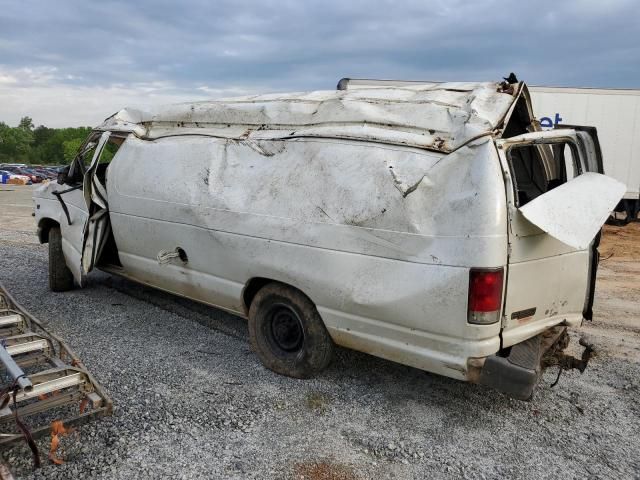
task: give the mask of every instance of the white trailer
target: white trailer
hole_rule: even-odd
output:
[[[543,128],[553,128],[559,125],[587,125],[596,127],[602,151],[605,173],[627,185],[627,191],[616,211],[627,213],[627,220],[636,219],[640,208],[640,127],[640,90],[621,89],[570,88],[562,87],[530,86],[533,109]]]
[[[640,208],[640,146],[640,89],[608,89],[529,86],[534,114],[539,120],[543,128],[552,128],[565,125],[584,125],[596,127],[601,147],[605,173],[625,184],[627,188],[625,195],[616,208],[616,212],[626,212],[625,222],[637,219]],[[384,85],[410,85],[436,83],[430,81],[381,80],[343,78],[338,84],[338,89],[363,88]]]

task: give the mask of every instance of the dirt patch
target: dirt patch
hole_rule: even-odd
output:
[[[330,397],[327,395],[320,392],[311,392],[307,394],[306,401],[307,408],[313,411],[321,413],[325,412],[330,402]]]
[[[634,222],[624,226],[615,226],[605,225],[603,228],[603,237],[599,248],[602,260],[609,259],[632,261],[640,260],[640,222]]]
[[[596,287],[596,299],[594,307],[594,322],[584,322],[582,331],[593,337],[604,357],[615,357],[634,362],[640,362],[640,279],[640,223],[633,222],[625,226],[604,225],[602,240],[599,248],[601,256]]]
[[[294,466],[294,479],[315,480],[356,480],[360,478],[350,466],[324,461],[299,463]]]
[[[38,241],[35,235],[36,229],[35,221],[31,214],[34,210],[34,205],[31,197],[33,189],[33,186],[11,185],[0,185],[0,224],[2,233],[19,231],[20,232],[31,232],[34,240]]]

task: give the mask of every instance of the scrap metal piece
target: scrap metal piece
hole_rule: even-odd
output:
[[[580,338],[579,343],[584,349],[580,359],[568,354],[564,353],[564,349],[568,346],[569,340],[569,335],[565,332],[559,340],[544,356],[542,360],[543,369],[553,366],[559,366],[558,374],[555,380],[551,385],[551,388],[555,387],[558,383],[562,373],[565,370],[577,369],[583,374],[591,358],[595,351],[595,346],[584,337]]]
[[[50,447],[49,458],[54,464],[59,465],[64,464],[64,459],[58,456],[57,453],[60,441],[60,437],[67,435],[75,430],[74,429],[65,427],[63,421],[57,420],[51,423],[51,442]]]
[[[553,364],[558,365],[561,369],[565,370],[578,369],[582,374],[585,370],[592,355],[595,350],[592,344],[586,343],[582,337],[578,343],[585,348],[580,359],[566,354],[562,352],[557,352],[555,355]]]

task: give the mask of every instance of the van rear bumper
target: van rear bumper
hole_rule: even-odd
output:
[[[485,358],[481,366],[474,366],[479,359],[471,359],[469,371],[469,380],[489,387],[521,400],[530,400],[543,370],[542,361],[544,354],[558,343],[566,339],[566,326],[550,328],[542,333],[526,340],[511,347],[509,354],[501,357],[500,352]]]

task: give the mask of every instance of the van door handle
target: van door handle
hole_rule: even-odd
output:
[[[164,250],[159,252],[156,257],[159,264],[162,265],[166,264],[177,258],[181,260],[185,264],[189,261],[185,251],[181,247],[177,247],[171,251],[166,251]]]

